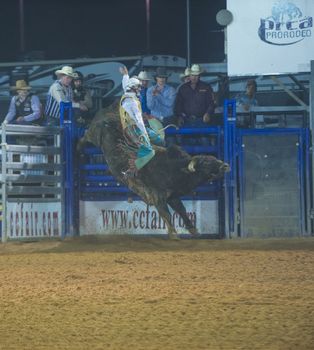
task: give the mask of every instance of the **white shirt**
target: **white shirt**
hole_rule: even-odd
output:
[[[122,106],[138,127],[143,133],[147,135],[146,129],[144,123],[141,111],[137,102],[138,99],[135,92],[127,92],[123,95],[127,97],[122,101]]]

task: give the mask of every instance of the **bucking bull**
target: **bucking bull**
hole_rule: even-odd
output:
[[[192,222],[189,218],[180,197],[190,193],[200,184],[222,177],[225,172],[229,170],[229,165],[211,156],[199,155],[195,156],[191,156],[177,146],[172,146],[167,148],[154,146],[155,151],[155,155],[152,160],[141,169],[135,178],[125,178],[123,174],[128,167],[128,163],[131,156],[130,152],[124,145],[124,140],[118,111],[114,108],[110,109],[104,109],[98,112],[84,136],[78,143],[78,151],[82,148],[86,142],[90,142],[101,149],[111,172],[117,180],[123,183],[135,193],[141,197],[146,204],[155,206],[160,216],[165,222],[169,238],[177,238],[177,233],[175,228],[171,221],[171,216],[169,210],[168,205],[176,212],[180,215],[188,231],[193,235],[198,235],[197,231]]]

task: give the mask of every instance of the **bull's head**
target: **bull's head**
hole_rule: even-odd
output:
[[[188,165],[188,171],[191,173],[202,173],[207,176],[209,180],[213,180],[222,176],[226,172],[230,171],[230,168],[228,164],[212,156],[194,156]]]

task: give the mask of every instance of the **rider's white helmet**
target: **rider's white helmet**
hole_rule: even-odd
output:
[[[138,78],[134,77],[133,77],[129,79],[125,87],[126,89],[127,90],[139,88],[141,86],[141,82]]]

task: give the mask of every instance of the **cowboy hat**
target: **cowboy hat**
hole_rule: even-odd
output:
[[[199,64],[193,64],[190,70],[190,75],[199,75],[203,73],[204,71]]]
[[[138,76],[138,79],[141,80],[151,80],[148,75],[146,71],[141,71]]]
[[[190,76],[191,72],[190,68],[188,67],[187,67],[184,72],[185,73],[181,73],[180,76],[181,79],[185,78],[189,76]]]
[[[26,82],[25,80],[17,80],[15,86],[11,87],[12,90],[30,90],[31,88]]]
[[[75,73],[72,67],[68,66],[64,66],[60,69],[62,70],[56,70],[55,73],[57,75],[65,75],[70,77],[75,78],[77,77],[77,73]]]
[[[167,72],[166,68],[162,67],[158,67],[156,70],[156,72],[154,76],[155,78],[158,77],[163,78],[167,78],[170,76],[167,73]]]

